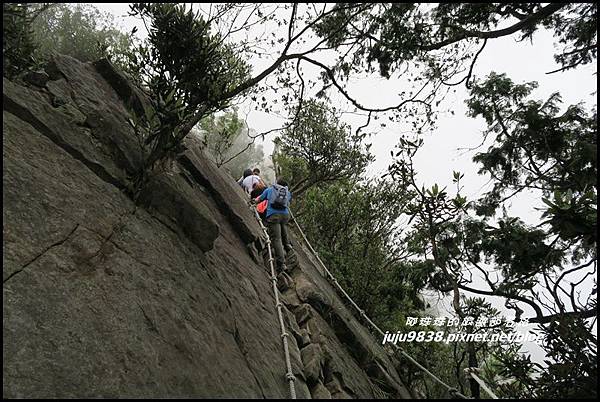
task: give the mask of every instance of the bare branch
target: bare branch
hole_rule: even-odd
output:
[[[292,41],[292,37],[294,25],[295,20],[297,11],[297,3],[293,3],[292,10],[292,14],[291,14],[289,26],[288,31],[288,42],[290,42]]]
[[[505,297],[508,298],[520,301],[527,304],[533,308],[536,313],[536,317],[543,317],[543,313],[540,307],[532,301],[524,297],[499,291],[485,291],[468,287],[461,284],[457,284],[459,288],[476,294]]]
[[[559,284],[562,279],[567,275],[571,273],[587,267],[598,260],[595,258],[586,263],[576,267],[567,270],[561,273],[559,277],[557,279],[553,288],[553,291],[556,292]]]
[[[559,319],[563,317],[586,318],[596,317],[597,313],[596,307],[589,310],[569,312],[549,315],[550,316],[539,316],[534,318],[530,318],[529,321],[531,323],[535,323],[544,324]]]
[[[332,69],[322,63],[302,55],[299,58],[319,67],[323,69],[332,83],[344,97],[354,105],[358,109],[369,112],[383,112],[400,109],[404,105],[412,102],[415,103],[420,103],[430,107],[431,105],[425,101],[416,99],[422,90],[427,86],[428,82],[412,97],[401,102],[397,105],[383,108],[372,108],[366,107],[360,104],[353,98],[346,91],[337,81]]]
[[[466,81],[465,85],[467,89],[471,89],[471,86],[469,82],[470,78],[471,78],[474,66],[477,59],[485,47],[487,43],[487,38],[485,38],[482,46],[479,50],[475,55],[471,63],[468,74],[459,81],[455,83],[449,84],[451,83],[446,83],[444,82],[445,85],[450,86],[455,86],[460,84],[464,81],[466,80]]]
[[[372,111],[369,111],[367,120],[365,124],[357,128],[356,133],[357,137],[358,136],[360,131],[364,128],[368,127],[369,123],[370,124],[372,113]]]
[[[510,35],[524,28],[534,25],[539,21],[551,15],[569,3],[550,3],[550,4],[542,8],[537,12],[530,15],[526,18],[511,26],[500,30],[483,32],[484,31],[472,31],[466,30],[459,26],[449,25],[449,27],[462,31],[458,35],[435,44],[421,46],[421,49],[426,51],[439,49],[443,47],[467,38],[473,38],[490,39]]]

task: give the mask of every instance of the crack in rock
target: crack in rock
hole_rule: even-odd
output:
[[[250,361],[248,359],[248,352],[243,345],[243,341],[240,336],[235,317],[232,310],[233,317],[234,323],[234,330],[233,337],[235,342],[239,349],[250,372],[254,378],[263,398],[266,399],[266,397],[262,388],[262,387],[250,365]],[[229,305],[231,310],[231,305],[228,300]]]
[[[238,348],[243,357],[245,362],[257,385],[262,395],[263,399],[266,399],[263,389],[251,366],[247,356],[248,352],[243,345],[243,341],[240,336],[239,331],[237,327],[236,317],[232,307],[231,301],[230,301],[225,292],[223,292],[219,287],[215,287],[223,296],[227,302],[232,315],[233,321],[233,333],[230,331],[227,332],[231,333]]]
[[[103,237],[102,242],[99,248],[95,253],[81,263],[86,263],[90,261],[96,257],[101,254],[106,244],[109,242],[112,244],[115,244],[111,239],[115,233],[119,230],[123,229],[125,226],[124,218],[127,218],[128,215],[132,215],[135,213],[137,206],[132,212],[128,212],[120,216],[115,224],[111,228],[110,232],[107,237]],[[95,230],[94,233],[98,233]]]
[[[4,281],[3,279],[3,284],[6,284],[8,281],[19,273],[26,269],[26,268],[37,260],[50,250],[63,244],[64,244],[77,229],[81,225],[76,224],[74,228],[69,232],[65,238],[54,243],[46,248],[32,259],[24,265],[18,270],[9,275]]]
[[[149,264],[132,255],[129,251],[123,248],[116,243],[112,240],[110,240],[110,243],[116,248],[131,258],[135,261],[147,267],[151,267],[153,266]]]

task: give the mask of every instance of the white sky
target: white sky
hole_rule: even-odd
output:
[[[584,102],[595,107],[597,84],[595,63],[564,72],[548,75],[544,73],[560,68],[553,59],[555,51],[554,41],[549,31],[541,30],[534,35],[533,42],[517,42],[515,35],[488,41],[474,68],[474,76],[482,78],[491,72],[504,73],[516,83],[537,81],[540,86],[531,93],[533,99],[544,99],[554,92],[560,92],[566,105]],[[484,120],[467,117],[465,101],[468,95],[465,85],[459,85],[455,94],[450,93],[440,107],[447,110],[451,108],[456,114],[442,113],[437,122],[437,129],[424,134],[425,145],[416,156],[415,163],[419,178],[428,188],[435,183],[452,189],[452,170],[464,172],[464,193],[470,200],[486,191],[488,178],[477,175],[477,166],[471,161],[474,151],[463,151],[479,144],[482,139],[481,134],[486,126]],[[348,87],[349,92],[365,106],[388,106],[398,102],[394,96],[399,90],[400,80],[386,80],[380,77],[370,77],[352,81]],[[371,151],[377,159],[368,169],[368,175],[373,176],[384,174],[391,161],[390,151],[397,144],[400,132],[407,129],[398,124],[389,124],[385,129],[381,129],[370,140],[373,144]],[[127,17],[128,3],[92,3],[99,9],[113,14],[118,24],[128,31],[137,26],[139,36],[145,37],[145,29],[142,23],[133,17]],[[539,222],[539,211],[534,210],[541,205],[533,197],[525,195],[515,199],[509,210],[512,215],[518,216],[527,223]],[[247,120],[250,127],[260,133],[281,126],[285,121],[277,115],[254,111],[249,113]],[[531,344],[524,347],[532,353],[533,359],[538,361],[544,356],[540,348]],[[502,301],[492,297],[492,304],[512,319],[514,313],[505,309]],[[265,155],[270,155],[273,149],[272,140],[276,134],[272,134],[263,142]],[[256,59],[251,61],[254,67],[254,73],[260,71],[269,61]],[[354,129],[366,119],[344,115]],[[438,306],[442,312],[450,307],[447,298]],[[368,129],[375,130],[380,126],[376,120]],[[525,316],[532,316],[530,308],[525,307]]]
[[[560,92],[566,105],[582,102],[596,106],[597,81],[595,76],[596,64],[589,64],[569,71],[548,75],[544,74],[559,67],[554,61],[554,41],[549,31],[541,30],[534,35],[533,44],[529,42],[517,42],[514,36],[490,40],[475,65],[474,76],[482,78],[491,72],[505,73],[516,83],[535,81],[539,82],[539,87],[533,91],[532,98],[546,98],[553,92]],[[474,153],[460,150],[478,145],[482,139],[481,134],[486,126],[482,118],[474,119],[466,116],[466,106],[464,102],[468,95],[465,85],[459,85],[455,94],[450,93],[440,106],[440,110],[452,109],[456,114],[442,113],[437,122],[437,129],[424,134],[425,146],[416,156],[416,166],[422,181],[430,185],[437,182],[442,186],[451,183],[452,169],[464,172],[465,195],[480,194],[488,178],[478,177],[475,166],[471,159]],[[393,105],[400,81],[387,80],[377,76],[352,81],[348,88],[349,92],[362,103],[369,106]],[[407,129],[397,124],[389,123],[385,129],[379,129],[378,122],[373,122],[367,131],[374,130],[379,132],[369,140],[374,143],[371,149],[377,160],[368,168],[369,175],[382,175],[391,161],[390,151],[398,142],[398,132]],[[97,9],[115,14],[115,19],[126,31],[130,31],[134,26],[138,26],[138,36],[145,37],[145,28],[138,19],[126,16],[130,3],[92,3]],[[260,133],[280,126],[284,121],[280,116],[253,110],[248,117],[249,126]],[[526,219],[530,213],[535,213],[530,202],[525,205],[517,205],[519,215]],[[355,128],[366,120],[362,117],[344,115],[348,123]],[[265,60],[251,60],[255,73],[269,63]],[[273,146],[269,140],[264,143],[265,154],[271,154]],[[277,134],[270,134],[267,139],[272,139]]]

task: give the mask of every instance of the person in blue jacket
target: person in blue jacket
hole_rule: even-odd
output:
[[[270,238],[275,250],[277,269],[278,273],[285,269],[285,252],[289,252],[291,249],[286,225],[289,221],[289,205],[292,195],[288,188],[288,184],[284,179],[280,178],[277,183],[265,189],[258,199],[258,202],[268,199],[268,204],[266,212],[266,218],[267,226]]]

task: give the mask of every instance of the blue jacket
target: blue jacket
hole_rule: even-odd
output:
[[[277,214],[281,214],[288,215],[289,213],[289,209],[287,208],[283,209],[276,209],[272,208],[271,204],[270,200],[268,203],[266,214],[267,219],[270,215]],[[265,199],[269,200],[270,196],[273,189],[272,185],[266,189],[263,192],[259,198],[259,201],[264,201]],[[288,189],[288,202],[291,201],[292,195],[290,191]]]

